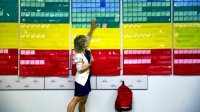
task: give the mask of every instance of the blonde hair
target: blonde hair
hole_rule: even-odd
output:
[[[74,40],[74,49],[76,53],[80,53],[84,51],[85,47],[86,37],[85,35],[80,35],[76,36],[76,38]]]

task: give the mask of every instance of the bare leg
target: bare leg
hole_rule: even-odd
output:
[[[67,112],[74,112],[75,107],[80,100],[81,100],[81,97],[74,96],[70,103],[69,104],[67,110]]]
[[[87,100],[88,96],[87,94],[87,96],[83,96],[80,101],[79,104],[79,112],[85,112],[85,104]]]

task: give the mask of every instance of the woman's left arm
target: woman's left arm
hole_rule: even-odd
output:
[[[90,63],[91,65],[94,61],[94,59],[92,54],[91,52],[91,58]]]

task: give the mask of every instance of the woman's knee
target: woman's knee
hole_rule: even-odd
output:
[[[85,104],[87,100],[87,97],[83,97],[82,99],[81,97],[80,104]]]
[[[79,104],[80,103],[82,105],[86,103],[86,101],[84,100],[80,100]]]
[[[72,101],[72,102],[76,104],[81,101],[81,97],[74,97]]]

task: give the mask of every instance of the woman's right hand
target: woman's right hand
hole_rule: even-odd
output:
[[[89,62],[88,64],[84,64],[82,67],[82,68],[83,69],[78,72],[82,73],[88,69],[91,65]]]
[[[90,63],[83,65],[83,68],[88,69],[91,65],[91,63]]]

